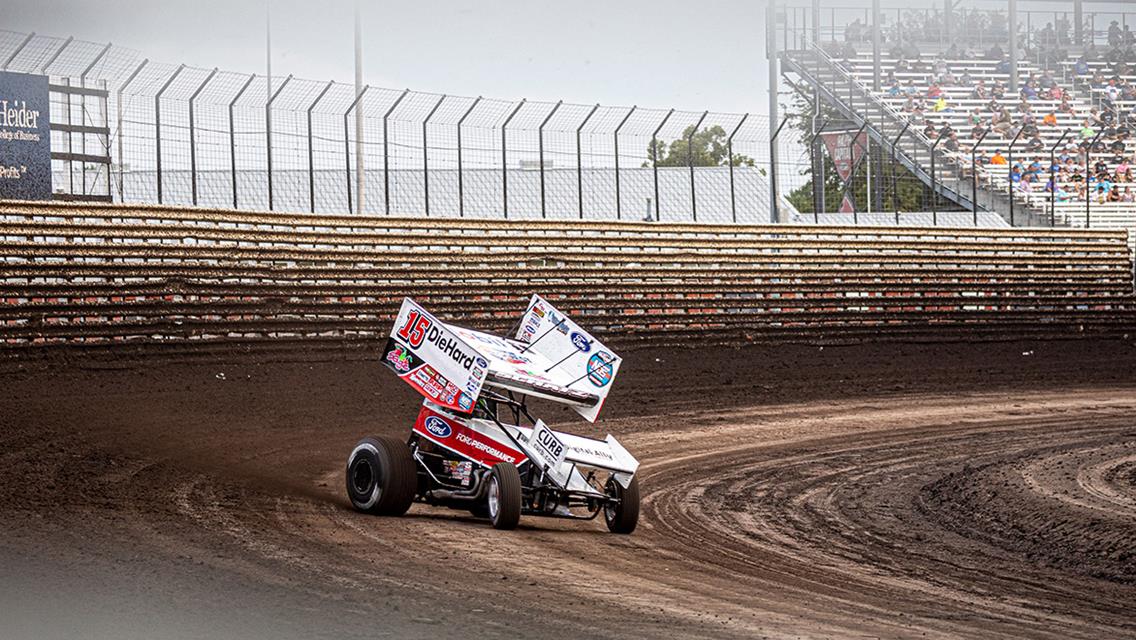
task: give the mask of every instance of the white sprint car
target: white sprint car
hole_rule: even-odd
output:
[[[635,530],[639,513],[638,461],[611,435],[602,440],[555,431],[530,415],[526,402],[530,396],[568,405],[590,422],[594,422],[620,369],[620,357],[536,294],[510,339],[443,323],[411,299],[405,299],[382,356],[382,362],[425,398],[407,441],[382,435],[364,438],[351,450],[346,469],[346,490],[355,509],[383,515],[403,515],[414,501],[466,510],[489,519],[497,529],[514,529],[523,515],[591,520],[602,512],[609,531],[626,534]]]

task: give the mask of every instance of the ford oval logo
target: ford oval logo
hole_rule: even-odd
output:
[[[451,426],[447,422],[440,418],[433,416],[431,416],[426,418],[424,425],[426,430],[430,433],[440,438],[446,438],[450,436],[452,432]]]
[[[591,348],[591,342],[583,335],[573,331],[570,336],[571,341],[578,350],[584,353],[588,353]]]

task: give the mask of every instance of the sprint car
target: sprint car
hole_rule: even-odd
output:
[[[639,512],[638,461],[610,434],[603,440],[556,431],[529,413],[528,399],[538,398],[569,406],[589,422],[595,422],[619,370],[621,358],[541,297],[534,295],[511,337],[503,337],[443,323],[412,299],[405,299],[382,354],[382,362],[425,398],[407,440],[386,436],[364,437],[351,452],[346,465],[346,490],[356,510],[393,517],[404,514],[414,502],[465,510],[490,521],[496,529],[514,529],[522,515],[591,520],[602,512],[609,531],[627,535],[636,528]]]

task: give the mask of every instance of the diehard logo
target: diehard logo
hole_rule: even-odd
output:
[[[424,425],[426,430],[430,433],[440,438],[448,438],[452,432],[451,426],[444,420],[435,416],[430,416],[425,419]]]

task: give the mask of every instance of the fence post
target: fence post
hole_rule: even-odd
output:
[[[238,182],[236,164],[235,141],[234,107],[241,97],[253,82],[256,78],[256,74],[252,74],[228,105],[230,144],[230,153],[233,193],[233,208],[238,209]]]
[[[823,208],[826,213],[826,205],[824,196],[820,187],[823,183],[825,179],[824,162],[824,156],[822,152],[819,163],[814,161],[812,167],[813,171],[812,178],[813,183],[814,219],[814,224],[819,224],[819,213]],[[810,156],[816,147],[816,139],[824,132],[829,120],[825,119],[815,131],[809,141]]]
[[[41,67],[39,71],[40,75],[47,75],[47,70],[59,57],[68,46],[74,41],[74,37],[68,37],[64,42],[47,60]]]
[[[503,217],[507,219],[508,215],[507,158],[507,127],[513,118],[525,104],[526,100],[522,99],[510,113],[501,126],[502,160],[502,177]]]
[[[268,198],[269,211],[274,210],[273,189],[273,167],[271,113],[271,105],[289,83],[293,76],[289,74],[277,89],[266,101],[265,109],[266,139],[267,176]]]
[[[1098,141],[1104,132],[1103,128],[1095,136],[1086,150],[1085,159],[1085,171],[1086,201],[1086,207],[1085,228],[1088,229],[1091,225],[1091,203],[1093,194],[1089,192],[1088,185],[1088,179],[1091,166],[1090,160],[1092,152]]]
[[[734,156],[732,148],[732,141],[737,133],[746,121],[750,115],[746,112],[727,138],[727,147],[729,174],[731,210],[733,224],[737,222],[734,169]]]
[[[938,193],[938,189],[936,171],[936,157],[935,153],[937,147],[948,131],[945,126],[941,131],[931,147],[930,157],[931,181],[932,217],[933,226],[937,226]]]
[[[409,88],[404,90],[384,114],[382,118],[383,136],[383,152],[384,200],[384,207],[385,215],[390,216],[389,176],[389,155],[388,132],[388,121],[389,117],[402,101],[409,92]]]
[[[429,121],[433,116],[447,97],[444,93],[434,105],[423,120],[422,125],[423,155],[423,167],[424,171],[423,175],[424,183],[424,201],[425,215],[428,217],[430,213],[429,200],[428,140],[427,131],[427,126]]]
[[[197,172],[195,137],[194,102],[199,95],[218,72],[218,68],[214,68],[200,85],[189,98],[188,108],[189,116],[189,137],[191,168],[191,183],[192,203],[195,207],[198,203]]]
[[[343,119],[344,129],[345,160],[347,184],[347,191],[348,213],[354,213],[353,208],[352,193],[351,186],[352,178],[350,158],[351,153],[350,144],[350,135],[349,118],[350,114],[355,108],[369,89],[369,85],[364,85],[362,91],[359,91],[355,98],[344,113]]]
[[[1055,155],[1057,150],[1072,130],[1066,129],[1050,151],[1051,160],[1050,173],[1050,223],[1051,227],[1055,227],[1055,194],[1057,186],[1056,183],[1056,159]]]
[[[666,123],[674,112],[673,107],[667,113],[652,134],[652,144],[651,142],[655,204],[655,215],[656,221],[661,220],[660,211],[659,195],[658,176],[658,158],[659,152],[657,142],[657,136]]]
[[[851,140],[849,146],[849,159],[856,157],[854,151],[856,146],[860,146],[859,139],[868,125],[867,118],[864,121]],[[846,196],[852,190],[854,173],[859,165],[858,163],[852,163],[849,172],[849,177],[844,186],[842,196]],[[854,225],[858,225],[858,210],[856,205],[853,201],[853,219]],[[870,164],[870,147],[864,149],[869,155],[868,161]],[[870,193],[866,193],[866,199],[870,198]],[[932,168],[934,162],[932,157]]]
[[[617,126],[614,132],[614,149],[615,171],[615,193],[617,220],[621,220],[620,183],[619,158],[619,133],[621,129],[638,107],[634,104]]]
[[[307,109],[306,114],[306,125],[308,156],[309,165],[308,169],[310,206],[310,211],[315,214],[314,173],[314,153],[312,127],[312,115],[314,109],[335,83],[334,81],[329,81]]]
[[[1014,187],[1012,179],[1013,165],[1013,149],[1025,128],[1023,125],[1018,130],[1008,147],[1007,179],[1008,181],[1009,209],[1010,221],[1011,226],[1015,226]]]
[[[979,146],[988,134],[991,129],[983,129],[982,133],[975,143],[971,150],[972,178],[972,202],[973,220],[974,226],[978,227],[978,211],[977,188],[978,177],[977,176],[977,165],[976,158]]]
[[[575,132],[576,138],[577,172],[578,210],[580,219],[584,219],[582,197],[582,162],[581,139],[581,132],[583,128],[590,119],[594,113],[598,110],[599,104],[594,105],[585,118],[577,128]]]
[[[108,42],[91,61],[80,75],[80,87],[87,88],[86,77],[111,49],[112,45]],[[111,187],[111,170],[108,166],[107,181],[107,194],[109,198],[112,194]],[[87,171],[84,169],[82,173],[82,192],[87,193]],[[80,95],[82,113],[86,113],[86,95]],[[106,152],[108,156],[110,155],[109,138],[107,140]],[[109,103],[104,103],[104,107],[109,107]],[[108,119],[110,114],[105,114]]]
[[[546,117],[542,121],[538,128],[538,153],[540,177],[540,195],[542,219],[546,217],[545,179],[543,132],[544,128],[562,104],[562,101],[558,101]]]
[[[775,151],[777,138],[782,129],[792,115],[787,115],[782,118],[780,123],[770,138],[770,180],[771,222],[774,224],[780,222],[779,205],[777,191],[777,183],[776,164],[774,161],[776,157]]]
[[[687,138],[688,146],[687,152],[688,166],[690,174],[692,214],[692,221],[696,222],[697,218],[694,171],[692,145],[693,137],[708,114],[705,110]]]
[[[478,96],[459,120],[457,124],[457,151],[458,173],[458,187],[459,217],[464,217],[463,159],[462,152],[462,125],[467,117],[471,114],[478,104],[483,98]]]
[[[15,59],[26,47],[37,34],[34,32],[30,32],[16,48],[5,61],[0,70],[7,70],[11,64]],[[144,60],[142,64],[144,65],[148,60]]]
[[[178,67],[162,86],[155,96],[155,140],[156,162],[156,176],[157,198],[159,204],[163,203],[162,165],[161,150],[161,131],[160,100],[162,95],[185,67],[184,63]]]
[[[893,169],[892,175],[893,203],[895,206],[895,221],[898,226],[900,222],[899,208],[900,206],[898,186],[898,176],[894,169],[894,164],[898,163],[898,144],[902,137],[906,132],[910,126],[910,122],[908,119],[899,133],[891,142]]]
[[[118,89],[117,94],[117,102],[116,106],[117,114],[117,138],[119,173],[119,200],[121,203],[124,199],[124,156],[123,115],[122,98],[124,91],[133,81],[148,63],[149,59],[144,59],[132,72]]]

